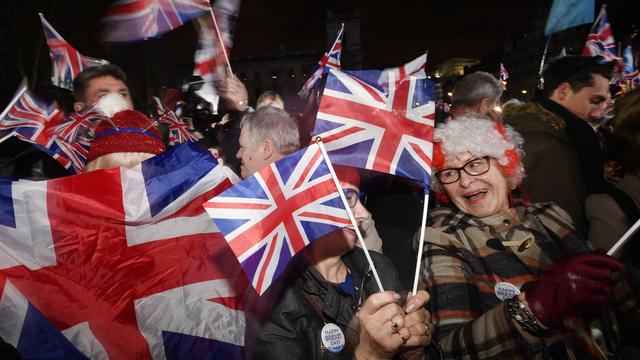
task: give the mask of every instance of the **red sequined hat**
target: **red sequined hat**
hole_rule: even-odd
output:
[[[157,155],[165,150],[165,146],[159,133],[151,120],[141,113],[133,110],[126,110],[116,113],[112,118],[101,121],[98,125],[95,131],[95,137],[90,146],[86,162],[89,162],[101,156],[113,153],[137,152],[146,153]]]

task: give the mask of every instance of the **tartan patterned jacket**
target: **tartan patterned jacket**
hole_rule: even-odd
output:
[[[593,339],[586,323],[578,318],[565,319],[562,329],[553,329],[550,334],[534,343],[528,342],[519,332],[507,313],[503,302],[498,299],[494,292],[495,285],[500,282],[507,282],[520,288],[533,281],[553,263],[566,254],[589,251],[588,246],[574,230],[568,213],[551,203],[520,205],[498,214],[483,218],[477,218],[450,208],[431,209],[429,216],[430,222],[426,230],[422,271],[423,287],[431,294],[429,306],[436,328],[436,338],[445,353],[445,358],[466,359],[486,359],[490,358],[511,359],[551,358],[572,359],[602,359],[606,357]],[[621,311],[639,313],[638,301],[631,288],[618,280],[612,291]],[[523,241],[530,246],[519,246]],[[416,243],[420,237],[416,234]]]

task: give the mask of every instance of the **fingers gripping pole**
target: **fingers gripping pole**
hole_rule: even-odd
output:
[[[357,223],[353,214],[339,183],[331,162],[321,140],[318,136],[315,140],[327,165],[339,194],[342,202],[346,210],[350,220],[355,230],[358,240],[361,245],[380,291],[383,292],[384,290],[378,274],[362,236]]]
[[[423,212],[420,230],[420,236],[418,249],[417,256],[416,267],[412,292],[414,294],[416,294],[420,275],[421,271],[421,263],[424,244],[424,238],[425,234],[426,222],[428,210],[429,197],[429,193],[425,190],[425,195],[423,208]]]

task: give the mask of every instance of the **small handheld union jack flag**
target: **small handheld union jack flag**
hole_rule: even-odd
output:
[[[334,42],[328,52],[326,52],[320,59],[316,68],[297,95],[305,99],[311,91],[311,90],[317,83],[324,73],[325,74],[330,69],[340,69],[341,67],[340,62],[342,46],[342,42],[344,27],[343,23],[338,33]]]
[[[500,63],[500,73],[499,77],[501,81],[505,81],[509,78],[509,74],[504,66],[504,64],[502,63]]]
[[[428,53],[426,51],[424,54],[409,62],[405,64],[398,67],[388,68],[384,69],[381,74],[377,82],[382,88],[386,93],[389,88],[389,74],[392,73],[394,74],[393,78],[397,82],[408,76],[414,75],[415,76],[426,76],[425,68],[426,68],[427,57]]]
[[[209,214],[226,239],[258,293],[262,294],[277,279],[293,256],[317,238],[341,228],[351,223],[333,178],[318,146],[310,146],[273,163],[204,204]]]
[[[156,38],[180,26],[201,14],[211,10],[210,1],[206,0],[119,0],[110,5],[105,16],[102,21],[104,28],[103,33],[105,40],[113,42],[124,42]]]
[[[616,45],[608,18],[606,12],[606,5],[603,5],[599,14],[593,25],[584,47],[583,50],[583,56],[602,56],[605,60],[610,61],[617,60],[616,50],[615,49]]]
[[[157,119],[159,123],[167,126],[169,130],[169,145],[174,146],[189,141],[197,141],[197,138],[192,134],[193,128],[191,124],[185,123],[180,115],[181,113],[181,109],[176,109],[176,112],[167,109],[163,102],[157,97],[152,97],[156,105]]]
[[[380,71],[343,71],[331,69],[327,79],[317,116],[314,134],[322,139],[333,163],[374,170],[410,178],[426,185],[430,183],[433,131],[435,106],[434,102],[435,88],[434,83],[422,76],[411,76],[395,81],[393,72],[389,74],[389,90],[386,94],[376,81],[380,76]]]
[[[52,83],[56,86],[68,89],[72,89],[72,84],[73,80],[80,72],[89,67],[107,64],[107,60],[92,58],[84,56],[70,45],[51,25],[42,14],[39,14],[42,24],[52,60]]]

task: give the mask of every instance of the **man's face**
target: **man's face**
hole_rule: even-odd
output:
[[[127,85],[122,81],[111,76],[104,76],[95,78],[89,81],[84,96],[84,101],[75,103],[74,107],[77,112],[90,105],[94,104],[102,97],[109,93],[116,93],[122,96],[132,109],[133,106]]]
[[[593,74],[593,78],[594,82],[593,86],[584,87],[575,92],[570,88],[562,90],[562,83],[558,90],[559,92],[554,100],[580,118],[587,121],[598,121],[602,116],[606,107],[609,96],[609,80],[598,74]]]
[[[240,146],[236,156],[241,162],[240,174],[243,179],[253,174],[265,166],[269,164],[269,161],[265,160],[265,155],[261,145],[255,146],[251,141],[250,127],[246,125],[242,127],[239,139],[239,144]]]

